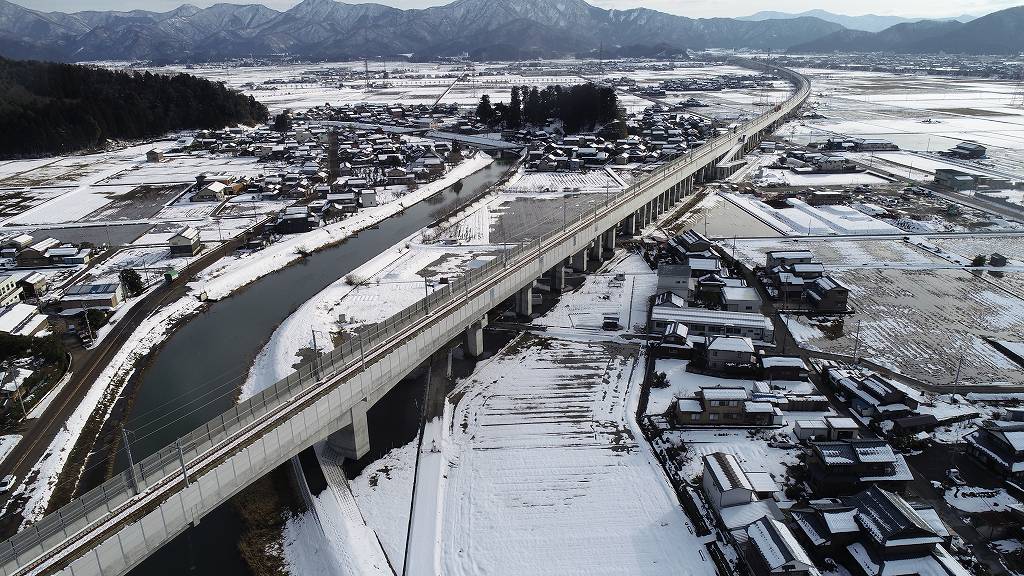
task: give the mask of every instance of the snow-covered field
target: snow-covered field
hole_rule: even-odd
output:
[[[896,371],[930,384],[947,385],[952,383],[962,355],[960,385],[1018,385],[1024,382],[1020,368],[982,338],[1011,339],[1024,332],[1024,302],[986,279],[962,270],[932,270],[850,269],[834,270],[830,273],[850,289],[850,305],[856,312],[848,316],[822,319],[791,317],[789,323],[803,347],[842,354],[852,354],[859,325],[861,355]]]
[[[703,553],[656,462],[637,440],[639,436],[631,420],[631,397],[643,376],[635,348],[612,344],[558,340],[527,335],[514,342],[503,354],[481,368],[461,387],[465,394],[455,409],[443,455],[449,460],[444,500],[442,574],[663,574],[668,573],[713,574],[714,566]]]
[[[735,256],[747,266],[765,266],[766,254],[771,251],[788,250],[810,250],[814,255],[816,260],[828,267],[852,267],[865,265],[872,266],[883,263],[914,265],[945,264],[946,261],[901,239],[882,240],[872,239],[816,239],[810,240],[782,238],[774,240],[752,239],[747,240],[725,241],[724,246],[731,251],[735,245]]]

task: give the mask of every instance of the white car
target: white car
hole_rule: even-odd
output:
[[[5,493],[9,491],[14,485],[16,480],[14,475],[6,475],[0,482],[0,493]]]

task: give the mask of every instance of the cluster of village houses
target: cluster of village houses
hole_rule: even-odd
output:
[[[950,552],[954,535],[932,507],[908,501],[904,496],[913,476],[903,455],[893,447],[924,440],[938,426],[980,417],[977,412],[962,412],[941,419],[928,412],[900,384],[872,370],[826,362],[816,367],[824,393],[811,386],[791,387],[789,383],[808,380],[810,369],[802,357],[779,355],[772,319],[762,313],[762,293],[773,299],[801,302],[813,314],[841,314],[848,311],[848,290],[827,274],[809,250],[769,251],[763,268],[748,271],[700,233],[690,230],[665,242],[658,257],[658,290],[652,301],[648,329],[657,339],[652,348],[655,357],[689,359],[686,370],[723,379],[721,385],[703,385],[681,398],[678,394],[658,425],[677,430],[728,428],[771,431],[788,427],[804,452],[798,485],[782,487],[766,471],[747,469],[733,453],[717,452],[703,455],[702,494],[716,521],[753,575],[819,575],[827,560],[842,563],[852,575],[917,574],[964,576],[970,573]],[[989,421],[965,437],[971,453],[1009,479],[1024,480],[1024,410],[1009,410],[1005,420]],[[729,274],[730,264],[743,273],[740,278]],[[761,290],[747,284],[745,277],[761,284]]]
[[[393,130],[394,122],[412,118],[416,107],[359,105],[336,108],[319,107],[292,118],[289,129],[282,132],[267,128],[247,131],[235,128],[203,133],[186,143],[189,149],[206,149],[214,152],[256,156],[262,160],[287,164],[288,170],[246,178],[222,174],[201,174],[189,195],[193,202],[223,202],[232,196],[243,194],[262,199],[295,201],[293,205],[282,210],[274,226],[275,231],[282,234],[304,232],[327,222],[350,216],[362,208],[378,205],[380,191],[389,187],[399,195],[408,189],[443,176],[448,167],[463,160],[461,144],[417,136],[411,131]],[[334,125],[320,123],[320,117],[344,118]],[[443,113],[426,114],[436,125],[438,118],[451,118]],[[162,161],[158,151],[153,151],[151,161]]]
[[[526,166],[531,169],[549,172],[585,170],[592,167],[610,165],[625,167],[670,161],[703,144],[715,134],[715,127],[712,121],[682,112],[666,111],[656,106],[648,109],[641,115],[622,121],[611,122],[595,134],[562,136],[547,130],[523,130],[509,136],[510,140],[526,143],[528,147]]]
[[[731,89],[752,89],[762,87],[772,88],[772,82],[779,79],[773,76],[764,74],[732,74],[723,76],[705,77],[678,78],[665,80],[655,87],[645,87],[636,91],[641,95],[657,98],[665,97],[670,92],[710,92]],[[614,81],[617,86],[635,86],[635,81],[631,84],[628,78],[625,82],[618,80]]]

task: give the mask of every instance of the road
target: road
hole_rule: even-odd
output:
[[[69,381],[58,393],[40,418],[23,422],[16,432],[24,437],[0,465],[0,477],[13,474],[20,482],[25,480],[94,383],[99,375],[145,318],[158,309],[186,294],[186,285],[205,267],[240,245],[240,240],[232,240],[192,262],[173,282],[159,286],[148,294],[121,319],[95,348],[89,349],[80,348],[72,351],[72,374]],[[0,524],[0,536],[7,538],[16,531],[22,520],[21,510],[7,510]],[[56,493],[50,507],[65,503],[72,494],[65,494],[59,499]],[[5,495],[0,498],[0,505],[6,506],[9,497]],[[69,462],[65,474],[71,467]],[[90,443],[92,439],[82,438]]]

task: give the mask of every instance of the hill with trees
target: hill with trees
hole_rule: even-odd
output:
[[[228,89],[224,85],[185,74],[169,75],[119,71],[76,65],[0,59],[0,133],[7,135],[0,143],[0,156],[7,157],[60,154],[99,146],[108,140],[127,140],[151,137],[182,129],[215,129],[230,125],[263,123],[268,117],[267,108],[252,98]]]
[[[536,87],[513,87],[509,104],[502,102],[492,105],[488,94],[482,97],[476,111],[478,120],[492,126],[503,125],[509,129],[517,129],[525,125],[542,125],[549,119],[562,120],[564,130],[569,134],[585,130],[593,130],[596,126],[616,119],[618,114],[618,98],[613,88],[592,83],[568,86],[552,85],[541,90]]]

